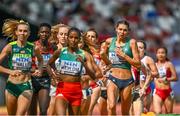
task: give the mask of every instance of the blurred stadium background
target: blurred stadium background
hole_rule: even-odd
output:
[[[171,60],[175,66],[178,74],[180,77],[180,6],[180,0],[0,0],[0,27],[2,27],[4,20],[8,18],[21,19],[25,20],[29,22],[31,26],[31,35],[28,41],[35,41],[37,37],[36,35],[38,26],[40,23],[45,22],[49,23],[52,25],[59,23],[63,23],[67,24],[71,26],[75,26],[84,31],[85,31],[90,27],[94,27],[99,34],[100,42],[110,36],[114,36],[114,24],[117,20],[126,19],[131,23],[132,36],[137,39],[144,39],[147,44],[148,55],[155,57],[155,51],[158,46],[163,45],[168,48],[168,56]],[[0,106],[3,106],[5,103],[4,98],[4,94],[5,82],[8,76],[0,73]],[[176,102],[180,102],[180,81],[172,83],[173,89],[175,92]],[[0,48],[3,48],[7,41],[6,37],[3,36],[0,29],[0,37],[1,35],[0,44]],[[8,63],[3,62],[5,66]]]

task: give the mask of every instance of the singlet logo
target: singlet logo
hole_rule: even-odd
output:
[[[20,50],[20,48],[13,48],[13,52],[19,52]]]
[[[26,52],[23,50],[19,52],[22,54],[24,54]]]
[[[32,53],[31,52],[33,51],[29,48],[27,48],[28,52]]]
[[[109,60],[110,60],[112,64],[121,64],[125,61],[124,60],[118,57],[115,52],[109,52]]]
[[[128,48],[126,46],[123,50],[124,53],[128,52]]]

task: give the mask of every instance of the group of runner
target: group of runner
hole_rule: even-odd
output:
[[[64,24],[59,24],[52,26],[46,23],[41,23],[39,27],[37,41],[33,43],[26,41],[30,35],[30,27],[28,23],[22,20],[6,19],[2,29],[4,36],[11,38],[12,41],[5,46],[0,55],[0,64],[7,56],[9,59],[9,68],[6,68],[0,65],[0,72],[9,74],[5,91],[7,111],[9,115],[26,115],[24,114],[34,115],[38,114],[43,115],[67,115],[92,115],[94,107],[97,103],[101,115],[116,115],[116,106],[119,101],[121,104],[121,111],[122,115],[139,115],[145,112],[149,112],[152,104],[153,106],[153,111],[157,114],[162,113],[162,107],[165,106],[165,113],[172,113],[173,111],[174,94],[171,88],[171,81],[178,81],[175,67],[167,57],[167,49],[164,47],[159,47],[156,52],[156,62],[151,57],[146,55],[146,45],[145,41],[135,39],[130,37],[130,24],[125,20],[118,21],[115,25],[116,36],[108,38],[101,44],[98,40],[98,34],[95,29],[92,28],[85,32],[80,31],[78,28],[69,26]],[[154,82],[155,88],[151,86]]]

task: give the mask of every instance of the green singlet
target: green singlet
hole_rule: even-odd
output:
[[[85,55],[83,50],[82,49],[78,49],[76,52],[72,53],[68,52],[68,51],[67,47],[65,47],[61,49],[61,52],[58,59],[55,61],[55,65],[58,72],[62,74],[66,74],[78,76],[81,75],[83,66],[81,62],[77,61],[77,56],[80,55],[83,59],[84,61],[85,59]]]
[[[112,66],[112,67],[117,68],[121,68],[131,70],[131,66],[130,63],[129,63],[123,59],[122,59],[116,55],[115,51],[116,47],[116,43],[115,45],[117,38],[118,37],[114,37],[113,36],[112,41],[109,48],[108,53],[109,53],[108,55],[110,62],[111,60]],[[130,46],[130,38],[126,38],[126,42],[125,45],[118,49],[122,49],[123,52],[130,57],[133,58],[133,56]]]

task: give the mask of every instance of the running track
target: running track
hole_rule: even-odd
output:
[[[174,107],[174,114],[180,114],[180,102],[179,104],[175,104]],[[7,115],[7,111],[5,105],[4,107],[0,107],[0,115]],[[94,110],[93,115],[99,115],[98,107],[96,106]],[[118,113],[120,115],[121,114],[120,105],[119,103],[117,106],[117,112],[116,110],[118,116]]]

